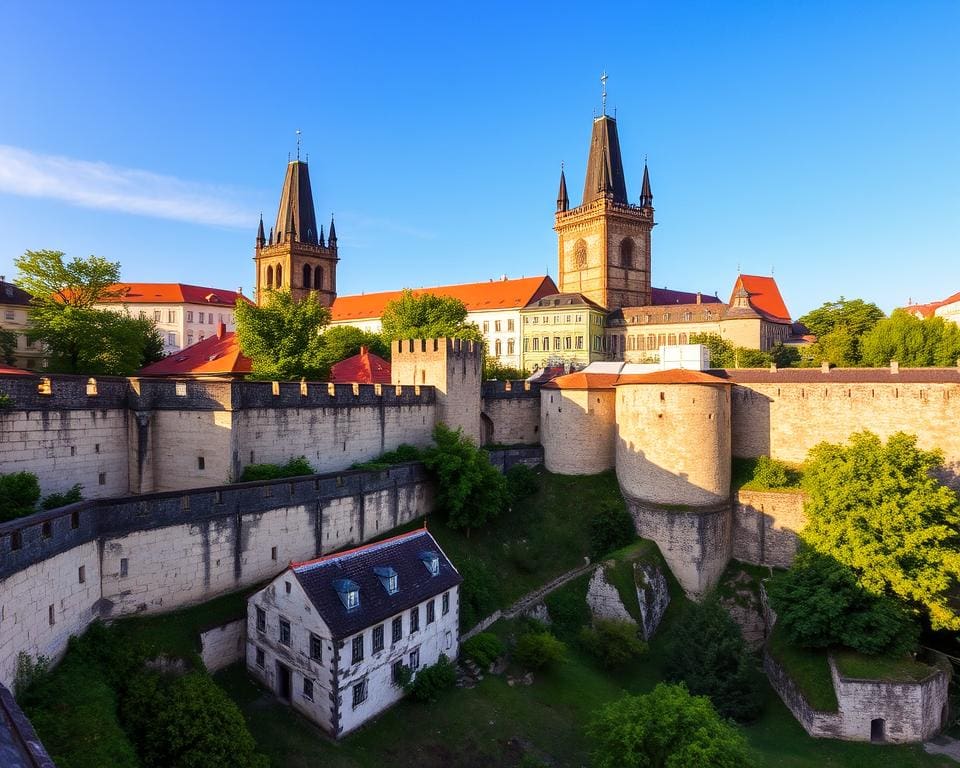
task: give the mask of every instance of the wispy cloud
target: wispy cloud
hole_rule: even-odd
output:
[[[182,180],[141,170],[53,155],[44,155],[13,146],[0,144],[0,191],[28,197],[57,199],[80,206],[203,224],[236,228],[250,227],[256,219],[256,212],[239,200],[239,192],[232,188]]]

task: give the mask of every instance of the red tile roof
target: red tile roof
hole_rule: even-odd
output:
[[[226,331],[221,323],[217,334],[198,342],[141,369],[137,374],[143,376],[240,376],[250,373],[252,369],[250,359],[241,353],[235,333]]]
[[[558,289],[550,276],[534,277],[414,289],[413,294],[418,295],[426,293],[460,299],[471,312],[488,310],[519,309],[544,296],[557,293]],[[400,297],[401,290],[337,297],[332,307],[332,320],[339,322],[380,318],[387,303]]]
[[[557,377],[544,384],[542,388],[551,389],[585,390],[604,389],[612,389],[618,378],[618,374],[611,374],[577,372]]]
[[[753,308],[770,319],[785,322],[790,322],[790,315],[786,307],[774,277],[757,276],[740,274],[733,287],[729,304],[733,305],[735,296],[741,287],[748,291],[750,304]]]
[[[389,362],[369,351],[366,347],[361,347],[361,353],[341,361],[332,366],[330,373],[330,381],[336,383],[368,383],[391,384],[391,367]]]
[[[930,302],[923,304],[912,304],[902,308],[908,312],[922,318],[929,318],[935,316],[935,311],[940,307],[949,304],[960,302],[960,293],[956,293],[943,300]]]
[[[12,376],[21,375],[32,376],[37,375],[33,372],[18,368],[7,366],[3,364],[0,364],[0,376]]]
[[[617,378],[616,385],[639,384],[697,384],[720,385],[729,385],[733,383],[723,379],[703,372],[686,369],[672,369],[642,374],[624,374]]]
[[[125,290],[124,295],[109,299],[111,302],[136,304],[173,303],[184,303],[204,305],[215,305],[234,306],[239,297],[251,303],[249,299],[239,292],[177,283],[118,283],[110,288]]]

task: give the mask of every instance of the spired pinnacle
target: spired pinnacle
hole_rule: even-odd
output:
[[[336,248],[337,242],[337,237],[335,227],[334,219],[331,213],[331,222],[329,231],[328,244],[332,248]]]
[[[645,159],[643,178],[640,199],[640,203],[641,207],[653,207],[653,196],[650,183],[648,167]]]
[[[263,216],[261,212],[260,216],[258,230],[256,239],[256,243],[258,247],[263,247],[266,242],[264,227]]]
[[[567,191],[563,165],[561,165],[561,172],[557,203],[557,211],[561,212],[569,210],[569,199]]]

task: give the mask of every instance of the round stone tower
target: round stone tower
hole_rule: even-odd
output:
[[[730,382],[699,371],[671,370],[646,374],[621,376],[616,383],[616,470],[622,492],[633,515],[639,535],[656,541],[675,575],[689,595],[699,597],[715,584],[730,557],[731,535],[730,482],[731,462],[731,413]]]
[[[545,384],[541,390],[541,442],[543,446],[545,467],[550,472],[569,475],[594,474],[608,470],[614,466],[615,406],[616,393],[613,385],[617,378],[617,374],[590,374],[579,372],[559,377]]]

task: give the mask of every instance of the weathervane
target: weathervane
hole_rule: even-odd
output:
[[[606,116],[606,99],[607,101],[606,82],[608,77],[604,69],[600,79],[602,84],[602,114]]]

